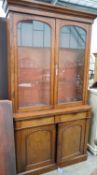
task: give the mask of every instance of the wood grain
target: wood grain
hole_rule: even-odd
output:
[[[0,147],[0,174],[3,175],[16,175],[16,170],[15,153],[14,136],[13,123],[12,105],[12,103],[8,101],[0,101],[0,142],[1,140]]]
[[[15,136],[16,134],[16,144],[17,162],[17,173],[32,170],[36,171],[38,169],[44,169],[47,165],[47,167],[55,164],[55,142],[56,134],[55,125],[50,125],[48,126],[41,126],[33,128],[23,129],[19,131],[16,131]]]
[[[71,157],[75,157],[79,155],[83,154],[84,148],[84,144],[85,124],[85,120],[78,120],[80,121],[75,121],[64,123],[58,125],[58,143],[57,152],[58,150],[57,155],[57,162],[66,162],[64,161],[69,160],[73,158]]]

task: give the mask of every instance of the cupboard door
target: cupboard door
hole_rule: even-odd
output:
[[[56,74],[56,88],[57,94],[56,92],[55,97],[56,105],[60,105],[61,106],[65,104],[71,103],[71,105],[74,105],[74,103],[79,103],[81,104],[84,99],[85,91],[83,91],[87,88],[84,88],[86,81],[85,72],[86,66],[85,68],[86,63],[85,60],[87,60],[86,56],[86,49],[87,35],[88,25],[81,24],[76,22],[70,22],[59,20],[57,20],[56,30],[58,35],[55,36],[57,36],[56,49],[57,47],[56,54],[56,65],[57,69]]]
[[[14,28],[16,36],[16,42],[15,67],[15,80],[16,84],[15,89],[15,98],[16,108],[20,109],[22,111],[33,109],[34,110],[41,110],[45,109],[52,108],[53,104],[53,91],[54,69],[54,52],[55,30],[55,20],[49,18],[45,18],[33,16],[21,15],[23,16],[15,16]]]
[[[60,163],[65,163],[67,161],[71,160],[75,157],[76,158],[78,156],[83,154],[84,152],[84,144],[85,140],[84,142],[85,137],[84,139],[85,133],[85,120],[78,120],[80,121],[75,121],[64,123],[58,125],[58,139],[57,156],[57,162]]]
[[[31,170],[34,172],[35,169],[35,171],[39,170],[44,169],[51,167],[53,167],[55,164],[55,142],[56,130],[54,125],[52,123],[52,125],[36,127],[34,128],[30,128],[16,131],[16,146],[17,164],[17,173],[24,172]]]

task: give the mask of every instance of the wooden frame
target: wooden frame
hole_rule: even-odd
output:
[[[57,102],[58,98],[57,99],[58,92],[56,94],[56,92],[55,90],[56,95],[55,93],[55,100],[56,108],[59,108],[57,107],[61,108],[62,106],[65,107],[69,105],[70,106],[74,106],[79,105],[86,104],[87,94],[87,88],[85,87],[88,87],[88,83],[87,85],[88,79],[87,72],[89,65],[89,60],[88,62],[89,55],[89,51],[88,53],[89,49],[90,37],[89,32],[90,34],[89,29],[89,25],[87,24],[82,24],[77,22],[73,22],[67,21],[58,20],[57,23],[56,33],[59,33],[60,27],[65,26],[77,26],[83,28],[86,32],[86,45],[85,52],[85,56],[84,61],[85,59],[84,66],[85,64],[84,69],[84,76],[83,91],[83,97],[82,101],[70,103],[68,104],[64,104],[60,105],[62,104],[59,105]],[[59,35],[57,35],[56,44],[56,64],[60,65],[59,64],[59,48],[58,50],[59,46]],[[56,76],[55,82],[56,86],[55,86],[58,91],[58,88],[58,76]]]
[[[44,110],[54,108],[60,108],[68,106],[74,106],[79,105],[86,104],[87,100],[87,91],[86,89],[88,81],[88,76],[87,76],[89,61],[88,62],[89,52],[88,52],[90,45],[89,47],[90,39],[90,34],[89,36],[90,31],[89,24],[84,24],[76,22],[64,21],[61,21],[61,23],[57,21],[57,25],[56,34],[59,33],[58,30],[60,24],[62,23],[62,25],[66,24],[67,25],[76,25],[86,30],[87,36],[86,43],[85,60],[84,75],[83,98],[82,102],[77,102],[61,105],[57,105],[57,96],[58,84],[57,86],[58,80],[56,74],[56,64],[58,64],[58,57],[59,53],[58,46],[59,40],[57,34],[56,43],[56,47],[54,43],[55,39],[55,21],[50,19],[50,18],[46,18],[38,16],[37,17],[32,15],[33,16],[25,15],[23,13],[23,16],[15,14],[14,13],[13,18],[14,22],[13,32],[12,40],[14,41],[14,48],[15,50],[11,57],[9,56],[10,57],[9,64],[12,62],[12,66],[13,68],[10,69],[11,72],[10,75],[11,80],[8,80],[11,82],[8,84],[12,85],[11,81],[12,83],[14,80],[14,83],[11,90],[9,91],[11,92],[10,96],[10,99],[13,99],[14,109],[15,112],[21,112],[37,110]],[[51,87],[52,91],[51,92],[51,107],[35,107],[23,108],[19,109],[18,102],[17,96],[18,98],[17,91],[18,93],[17,84],[17,76],[18,74],[16,66],[14,67],[14,65],[18,65],[17,60],[17,54],[16,37],[17,35],[16,26],[18,22],[24,20],[28,20],[26,19],[31,20],[31,19],[40,20],[47,23],[47,19],[48,19],[48,24],[51,25],[52,29],[52,40],[53,42],[51,48],[52,48],[52,52],[51,72],[52,77],[51,84],[52,84]],[[55,81],[55,87],[54,84],[54,79]],[[56,53],[53,52],[56,50]],[[13,95],[11,95],[11,94],[15,94]],[[53,88],[54,86],[54,90]]]
[[[47,21],[47,18],[33,16],[29,15],[31,16],[27,15],[22,16],[20,15],[15,15],[14,18],[14,35],[17,36],[16,26],[19,21],[28,20],[36,20],[44,22],[50,26],[51,26],[52,30],[51,35],[51,56],[50,60],[51,59],[50,63],[51,65],[50,64],[51,70],[51,93],[50,102],[50,106],[42,107],[28,107],[27,109],[27,106],[24,110],[24,108],[19,109],[18,102],[18,96],[17,91],[18,93],[17,84],[17,74],[18,76],[17,68],[14,69],[12,75],[13,73],[13,75],[15,79],[14,86],[15,84],[13,91],[15,91],[15,95],[13,100],[15,105],[15,111],[19,111],[22,112],[32,110],[32,111],[35,110],[40,110],[51,109],[53,106],[53,88],[54,84],[53,86],[54,78],[54,71],[53,73],[54,67],[53,68],[54,64],[54,50],[53,47],[54,49],[55,34],[54,36],[55,30],[55,22],[52,18],[52,21],[49,17]],[[18,64],[17,57],[18,59],[17,53],[16,38],[17,37],[13,38],[14,42],[15,53],[14,58],[14,64],[18,66]]]
[[[53,96],[53,91],[51,91],[52,95],[51,100],[51,107],[45,107],[41,108],[41,107],[20,109],[19,111],[21,112],[25,111],[29,111],[29,109],[32,111],[36,109],[40,110],[45,109],[56,108],[59,106],[59,108],[63,106],[64,107],[69,105],[67,104],[63,105],[57,105],[57,95],[56,97],[57,91],[57,79],[55,73],[56,62],[58,58],[58,36],[56,39],[56,53],[54,53],[55,51],[55,43],[54,45],[55,37],[55,27],[54,20],[52,24],[51,23],[51,18],[57,16],[58,19],[62,19],[66,20],[66,25],[67,24],[70,24],[77,25],[85,29],[87,32],[86,50],[85,54],[84,83],[83,99],[82,102],[79,102],[70,104],[70,106],[82,105],[87,103],[87,92],[86,88],[88,84],[88,75],[87,77],[88,69],[89,61],[88,61],[90,46],[90,39],[91,25],[92,21],[96,16],[96,14],[92,13],[83,12],[79,12],[79,10],[70,10],[66,7],[64,12],[64,8],[60,7],[57,7],[53,8],[53,5],[49,5],[44,3],[34,2],[30,2],[29,0],[29,4],[24,1],[14,1],[8,0],[7,3],[3,2],[3,6],[6,11],[6,13],[11,20],[11,23],[8,24],[8,31],[12,30],[13,35],[8,34],[8,40],[10,41],[14,41],[14,50],[11,42],[9,48],[12,52],[12,55],[10,51],[9,56],[9,82],[9,99],[12,99],[13,102],[14,112],[17,112],[18,110],[17,88],[17,70],[15,66],[14,68],[14,64],[17,65],[16,56],[17,58],[16,43],[16,30],[15,26],[18,21],[24,18],[31,19],[33,19],[33,17],[37,19],[43,20],[44,22],[48,22],[45,19],[49,18],[49,23],[52,27],[53,28],[52,32],[52,42],[53,40],[52,47],[52,58],[53,56],[52,67],[53,73],[51,83],[52,81],[52,86],[51,90],[53,87],[53,82],[55,78],[55,85],[54,90],[55,92]],[[32,8],[30,13],[30,8],[33,4],[33,11]],[[15,14],[14,11],[18,12],[19,14]],[[37,14],[37,17],[35,17],[35,14]],[[68,16],[72,14],[72,17]],[[43,15],[45,17],[44,20],[43,19]],[[20,15],[20,11],[22,13],[21,15]],[[22,5],[24,6],[22,9]],[[9,17],[9,13],[11,16]],[[54,60],[55,58],[55,62],[54,64]],[[25,13],[27,13],[28,14],[23,14]],[[44,9],[45,13],[43,11]],[[20,17],[22,15],[24,16]]]

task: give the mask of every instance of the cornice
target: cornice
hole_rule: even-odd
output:
[[[94,20],[92,19],[95,19],[97,17],[97,13],[87,12],[86,12],[83,10],[76,9],[64,7],[56,5],[44,3],[32,0],[3,0],[3,8],[6,14],[10,12],[11,11],[16,11],[16,8],[14,7],[25,7],[30,9],[33,8],[31,9],[36,9],[42,11],[46,11],[54,13],[57,13],[65,15],[69,15],[85,18]]]

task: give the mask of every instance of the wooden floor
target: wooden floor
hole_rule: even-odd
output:
[[[60,174],[67,175],[97,175],[97,171],[96,170],[95,174],[90,174],[95,171],[96,168],[97,170],[97,156],[95,156],[89,153],[88,160],[81,163],[76,164],[71,166],[69,166],[65,168],[57,170],[44,174],[45,175],[62,175]]]

